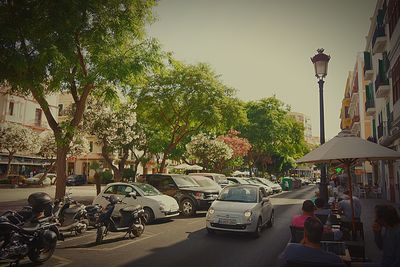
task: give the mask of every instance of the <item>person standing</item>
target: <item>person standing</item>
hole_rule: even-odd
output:
[[[344,221],[351,221],[352,219],[352,211],[350,198],[349,193],[349,191],[345,191],[341,201],[338,203],[339,207],[339,210],[342,216],[341,220]],[[353,196],[354,216],[356,220],[360,220],[362,208],[361,207],[361,203],[359,199],[357,197]]]

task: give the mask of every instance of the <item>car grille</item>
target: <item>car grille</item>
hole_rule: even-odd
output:
[[[242,230],[246,229],[247,225],[238,224],[236,225],[230,225],[215,223],[211,223],[211,225],[212,227],[228,229]]]

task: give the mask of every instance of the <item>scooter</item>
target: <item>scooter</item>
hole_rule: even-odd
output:
[[[125,237],[128,235],[130,239],[131,238],[140,237],[144,231],[146,222],[145,215],[143,208],[139,205],[135,206],[129,206],[119,209],[120,216],[116,217],[112,216],[114,210],[116,205],[120,203],[127,204],[114,195],[110,196],[103,196],[109,203],[106,208],[105,211],[100,214],[97,224],[96,244],[101,244],[105,236],[110,232],[126,232]],[[136,192],[131,192],[124,197],[132,197],[136,199]]]
[[[69,191],[64,197],[63,201],[56,201],[54,205],[53,212],[53,216],[57,219],[60,224],[58,229],[62,232],[69,232],[77,234],[75,235],[85,232],[89,224],[89,220],[87,218],[87,213],[85,205],[81,204],[74,200],[70,197],[71,193]]]
[[[96,227],[96,224],[100,215],[102,211],[102,207],[98,204],[94,204],[96,205],[91,205],[85,206],[85,207],[87,218],[89,222],[89,226]]]

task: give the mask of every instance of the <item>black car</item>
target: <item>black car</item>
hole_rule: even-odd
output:
[[[87,183],[87,180],[85,175],[71,175],[67,177],[66,184],[68,186],[82,185]]]
[[[214,200],[219,196],[219,189],[212,189],[200,186],[192,177],[186,175],[170,174],[147,174],[145,177],[147,183],[153,186],[163,193],[175,198],[179,204],[181,213],[185,216],[192,216],[198,211],[207,211]]]

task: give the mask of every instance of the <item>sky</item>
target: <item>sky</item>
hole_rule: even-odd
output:
[[[319,136],[319,98],[317,81],[310,58],[315,55],[318,48],[325,48],[325,53],[331,56],[324,88],[325,120],[326,139],[334,137],[340,130],[340,110],[348,72],[354,69],[357,52],[362,52],[365,47],[366,39],[370,26],[370,20],[375,8],[376,0],[160,0],[154,11],[157,20],[147,28],[149,36],[157,38],[165,51],[171,51],[176,58],[190,64],[201,62],[209,63],[225,84],[237,90],[237,97],[245,101],[274,96],[291,106],[292,111],[304,113],[311,118],[313,136]]]

